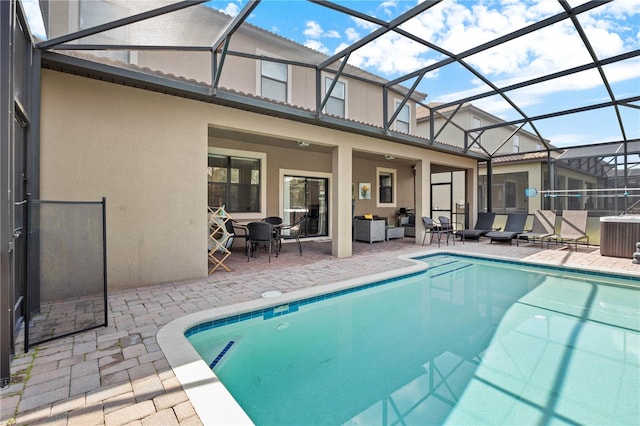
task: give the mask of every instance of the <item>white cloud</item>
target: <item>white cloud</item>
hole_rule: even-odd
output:
[[[530,3],[514,0],[503,1],[497,10],[494,3],[476,3],[469,8],[467,3],[447,0],[404,24],[403,28],[453,53],[460,53],[470,48],[507,34],[562,11],[556,0]],[[592,62],[591,58],[579,35],[568,19],[529,35],[520,37],[499,46],[465,58],[466,62],[499,87]],[[640,48],[638,26],[640,10],[640,1],[623,0],[624,5],[616,2],[595,9],[590,13],[580,14],[578,18],[599,58],[604,58],[635,49]],[[566,91],[575,93],[601,86],[602,82],[598,72],[585,72],[507,94],[517,99],[518,106],[528,106],[545,102],[545,96]],[[611,82],[638,78],[639,61],[633,60],[606,67],[607,75]],[[465,90],[455,90],[434,100],[449,101],[463,98],[489,89],[470,72]],[[360,59],[363,64],[371,63],[378,64],[378,72],[389,72],[388,63],[378,62],[381,54],[362,49],[362,55],[372,55]],[[511,108],[505,101],[485,100],[483,108],[496,114]],[[425,57],[440,60],[444,57],[428,51],[413,57],[417,63],[424,63]],[[439,78],[443,79],[449,74],[442,71]],[[457,87],[465,86],[463,82],[457,81]],[[611,19],[615,13],[618,21]],[[448,83],[443,81],[441,87]]]
[[[599,73],[594,69],[551,80],[516,90],[507,92],[506,95],[522,108],[543,103],[546,96],[563,92],[584,93],[589,90],[601,87],[603,83]],[[605,68],[608,81],[612,85],[633,79],[638,79],[638,69],[640,69],[640,59],[634,59],[609,65]],[[465,98],[491,89],[481,82],[476,80],[473,87],[464,90],[451,92],[438,97],[437,102],[447,102]],[[509,111],[513,108],[504,100],[492,97],[473,102],[476,106],[496,114]],[[522,80],[516,76],[512,76],[506,79],[492,81],[497,87],[504,87]],[[602,98],[599,102],[606,102],[610,98]],[[555,110],[565,109],[561,106],[557,106]],[[572,99],[571,95],[567,94],[567,99]],[[605,93],[603,88],[600,93]]]
[[[307,21],[303,34],[307,37],[314,39],[327,38],[342,38],[339,32],[335,30],[324,31],[320,24],[315,21]]]
[[[562,133],[547,135],[544,136],[550,140],[553,145],[560,148],[568,147],[589,145],[595,143],[601,143],[619,141],[620,139],[620,135],[599,135],[595,141],[593,133],[582,133],[574,132],[572,133]]]
[[[221,9],[221,11],[230,16],[234,17],[239,13],[240,9],[239,5],[235,3],[230,3],[223,9]]]
[[[345,34],[347,38],[348,41],[352,42],[356,41],[361,38],[360,37],[359,33],[353,28],[350,27],[345,30]]]
[[[420,56],[428,49],[427,48],[399,35],[395,33],[388,33],[357,50],[351,55],[350,62],[356,66],[367,69],[374,69],[378,72],[389,76],[409,73],[425,66],[428,60]]]
[[[303,32],[304,35],[311,38],[321,38],[323,33],[323,31],[321,27],[317,22],[313,21],[307,21],[306,24],[305,30]]]
[[[329,52],[328,48],[323,45],[320,41],[316,40],[308,40],[303,45],[307,47],[325,54],[328,54]]]
[[[398,5],[396,0],[389,0],[382,2],[379,6],[379,8],[383,10],[386,15],[391,16],[393,15],[393,10],[391,9],[396,9]]]
[[[494,3],[475,3],[471,6],[464,2],[445,1],[403,24],[402,28],[455,54],[463,52],[471,48],[522,28],[536,21],[563,11],[555,0],[535,2],[531,4],[519,1],[505,1],[497,8]],[[538,31],[531,35],[524,36],[464,59],[481,73],[491,78],[517,76],[521,79],[526,79],[590,62],[589,54],[570,21],[567,20]],[[610,21],[600,20],[599,16],[609,16],[614,12],[619,13],[640,10],[639,6],[625,5],[612,6],[610,11],[600,10],[606,7],[597,8],[600,14],[580,15],[581,22],[595,49],[601,57],[609,57],[625,50],[623,39],[614,32]],[[376,40],[371,43],[371,48],[361,50],[361,62],[381,66],[373,71],[388,73],[393,66],[380,60],[381,48],[387,43]],[[401,53],[406,58],[411,57],[415,63],[425,63],[425,53],[434,58],[434,52],[415,45],[411,47],[399,37],[393,43],[398,45],[398,50],[410,47],[415,51]],[[357,28],[371,31],[378,28],[375,24],[354,18]],[[395,72],[405,72],[404,61],[397,61],[400,66]],[[622,0],[621,3],[640,3],[629,0]],[[389,2],[388,7],[396,3]]]
[[[358,28],[364,29],[366,32],[370,32],[375,30],[379,28],[377,24],[357,18],[352,16],[351,18]]]

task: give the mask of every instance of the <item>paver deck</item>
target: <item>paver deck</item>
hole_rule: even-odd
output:
[[[600,256],[598,247],[581,247],[576,251],[554,246],[547,250],[528,244],[517,247],[506,244],[490,244],[486,241],[444,246],[416,246],[413,237],[370,244],[353,242],[353,257],[340,259],[330,256],[330,242],[303,241],[303,256],[298,256],[297,245],[285,245],[281,254],[268,263],[266,253],[248,261],[241,251],[234,251],[227,263],[233,272],[219,270],[206,278],[184,282],[173,282],[141,288],[109,292],[109,326],[36,346],[25,354],[20,343],[12,365],[12,383],[0,391],[0,424],[95,425],[121,425],[128,424],[151,425],[197,425],[201,422],[154,338],[159,329],[174,319],[198,311],[260,298],[265,291],[274,290],[285,292],[391,270],[406,266],[407,261],[396,258],[401,254],[429,251],[473,252],[558,265],[585,267],[608,271],[619,271],[640,276],[640,266],[630,260]]]

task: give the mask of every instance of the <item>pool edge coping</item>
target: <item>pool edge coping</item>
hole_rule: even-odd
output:
[[[565,266],[550,262],[515,259],[503,256],[456,252],[445,250],[424,250],[398,255],[398,259],[410,261],[411,265],[393,270],[331,283],[323,284],[282,294],[274,298],[262,298],[215,308],[182,316],[177,318],[161,328],[156,335],[157,342],[203,424],[208,425],[254,425],[249,417],[186,338],[185,332],[199,323],[278,306],[302,299],[310,298],[329,293],[357,287],[380,281],[427,270],[430,265],[419,258],[443,255],[477,258],[530,266],[588,273],[595,273],[611,277],[628,278],[636,278],[639,274],[618,272],[613,273],[604,269],[591,267]],[[221,404],[212,404],[211,400],[215,400]]]
[[[398,256],[399,259],[410,261],[412,265],[375,274],[315,286],[286,293],[274,298],[263,298],[210,309],[182,316],[171,321],[159,330],[156,337],[159,346],[201,420],[204,425],[254,425],[249,417],[185,337],[185,332],[192,327],[203,322],[282,305],[287,303],[364,285],[409,274],[426,271],[428,264],[414,258],[437,254],[447,254],[447,252],[422,251]],[[212,404],[212,399],[220,403]]]

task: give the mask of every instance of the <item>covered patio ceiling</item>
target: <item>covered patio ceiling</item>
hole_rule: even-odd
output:
[[[164,29],[188,19],[187,10],[204,4],[219,12],[226,2],[148,0],[135,2],[137,8],[103,9],[100,2],[81,2],[91,20],[81,30],[57,32],[61,27],[49,25],[48,34],[35,44],[42,51],[42,66],[158,91],[392,140],[398,142],[462,154],[484,160],[498,156],[483,148],[479,136],[506,126],[513,132],[523,129],[537,135],[542,151],[558,150],[557,142],[544,134],[545,123],[579,116],[583,123],[599,121],[613,128],[607,140],[590,140],[599,146],[593,156],[605,158],[637,154],[636,146],[640,143],[640,52],[639,42],[624,44],[624,49],[605,49],[592,22],[598,13],[615,13],[615,4],[610,1],[547,2],[545,12],[502,27],[491,37],[468,38],[455,48],[439,44],[435,36],[424,31],[426,19],[451,11],[452,2],[439,0],[405,3],[405,8],[383,15],[367,12],[371,2],[310,0],[290,24],[300,26],[314,19],[313,10],[329,13],[337,19],[347,17],[369,31],[329,54],[310,49],[291,49],[291,57],[272,57],[256,54],[255,49],[235,50],[234,38],[243,31],[258,36],[266,34],[274,36],[273,29],[260,27],[255,16],[278,16],[270,11],[278,1],[242,0],[235,14],[225,16],[222,25],[208,28],[209,32],[187,40],[187,44],[176,44],[176,40],[163,38]],[[321,113],[328,97],[317,89],[316,110],[302,109],[293,105],[273,102],[220,84],[221,78],[228,71],[224,60],[231,57],[273,61],[313,69],[318,77],[322,72],[370,82],[382,88],[385,97],[391,93],[402,96],[402,103],[394,110],[384,109],[382,126],[352,121]],[[391,126],[403,105],[410,100],[426,107],[433,118],[445,109],[458,108],[467,103],[478,103],[489,112],[503,119],[501,123],[466,129],[470,141],[458,146],[435,140],[436,129],[427,137],[397,132]],[[539,38],[549,38],[559,31],[570,34],[574,40],[572,65],[564,68],[542,67],[543,71],[522,74],[520,79],[500,79],[480,65],[485,59],[505,48],[528,57],[527,44]],[[211,65],[209,82],[195,82],[187,75],[177,76],[105,60],[117,52],[137,53],[146,51],[166,51],[189,55],[210,55]],[[392,78],[383,78],[367,70],[361,60],[365,50],[378,48],[386,43],[395,46],[399,56],[388,61],[401,61],[403,52],[418,50],[425,53],[425,60],[416,62],[414,68]],[[572,80],[597,81],[599,96],[560,108],[554,102],[532,105],[527,100],[536,92],[561,92]],[[446,75],[459,76],[474,83],[454,99],[431,103],[424,101],[435,84]],[[153,37],[134,37],[150,27],[158,28]],[[630,27],[640,27],[640,11],[636,10]],[[621,80],[619,75],[630,68],[636,70],[634,76]],[[501,113],[495,113],[484,105],[498,105]],[[129,43],[123,43],[120,34],[125,30]],[[574,131],[567,123],[566,133]],[[560,48],[551,44],[548,49]]]

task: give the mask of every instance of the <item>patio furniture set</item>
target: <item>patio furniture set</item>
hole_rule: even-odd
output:
[[[366,215],[362,216],[357,216],[354,218],[353,231],[353,237],[354,241],[359,241],[371,243],[380,241],[381,242],[397,238],[404,238],[407,227],[389,225],[387,219],[372,215]]]
[[[447,217],[440,216],[437,221],[427,217],[421,218],[426,231],[423,240],[423,246],[428,232],[431,236],[430,243],[437,234],[439,246],[442,234],[446,235],[447,244],[451,235],[454,245],[456,237],[460,238],[463,243],[467,240],[479,241],[482,237],[490,238],[490,243],[497,242],[507,242],[511,244],[515,240],[517,245],[523,241],[531,243],[540,243],[542,247],[546,241],[548,249],[550,241],[559,244],[575,244],[575,249],[581,240],[586,240],[587,246],[589,245],[589,238],[586,232],[587,222],[587,211],[569,210],[563,210],[559,233],[555,231],[556,212],[551,210],[537,210],[534,215],[532,228],[528,230],[525,229],[528,214],[524,213],[508,213],[504,229],[494,227],[495,213],[491,212],[480,212],[474,229],[455,229]]]
[[[242,224],[231,218],[229,214],[225,212],[224,207],[218,208],[209,208],[208,233],[209,237],[208,248],[208,256],[211,266],[209,270],[209,275],[220,267],[230,271],[224,262],[231,253],[231,249],[236,239],[245,239],[244,251],[249,262],[251,256],[255,257],[259,247],[263,246],[267,249],[269,261],[273,252],[277,258],[282,247],[282,240],[295,240],[298,246],[300,256],[302,256],[302,249],[300,239],[300,232],[307,218],[304,216],[291,225],[285,225],[282,218],[273,216],[257,221]]]
[[[540,243],[542,247],[546,241],[548,247],[550,242],[575,244],[576,250],[579,241],[584,240],[589,244],[589,238],[586,233],[587,211],[563,210],[559,233],[555,231],[556,212],[551,210],[536,210],[531,230],[524,230],[528,215],[524,213],[509,213],[504,229],[494,227],[495,212],[480,212],[474,228],[464,230],[460,224],[451,222],[449,218],[440,215],[437,220],[427,217],[422,217],[422,223],[425,229],[422,245],[426,242],[427,234],[430,235],[430,245],[436,237],[439,248],[444,236],[448,246],[450,237],[454,245],[457,237],[463,242],[470,240],[479,241],[482,237],[490,238],[490,243],[499,242],[517,242]],[[260,221],[241,224],[231,218],[222,208],[209,209],[209,259],[211,264],[210,273],[221,267],[230,272],[224,262],[231,253],[231,248],[236,238],[245,239],[245,253],[248,261],[255,256],[259,247],[264,246],[267,250],[270,263],[272,254],[279,255],[283,240],[296,240],[301,257],[300,229],[304,224],[306,216],[291,225],[284,225],[281,217],[267,217]],[[401,217],[397,226],[389,225],[387,219],[374,215],[354,216],[353,227],[353,240],[370,243],[386,241],[407,236],[415,236],[415,216]]]

